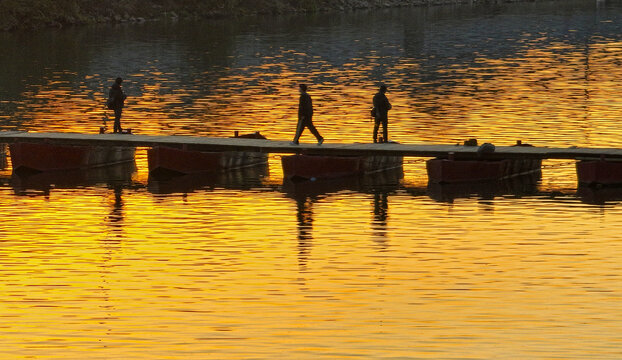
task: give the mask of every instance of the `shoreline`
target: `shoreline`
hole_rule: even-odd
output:
[[[364,9],[431,6],[469,4],[495,4],[525,2],[532,2],[536,0],[283,0],[261,1],[253,4],[243,0],[231,0],[211,1],[207,0],[187,1],[181,4],[179,0],[109,0],[106,4],[83,0],[41,0],[34,6],[25,6],[16,1],[10,2],[4,1],[0,2],[0,31],[40,30],[47,28],[58,28],[77,25],[155,21],[166,19],[205,19],[282,14],[309,13],[322,13],[336,11],[347,11]]]

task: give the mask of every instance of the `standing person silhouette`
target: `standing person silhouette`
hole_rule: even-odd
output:
[[[122,133],[122,130],[120,122],[123,106],[124,108],[124,102],[127,97],[121,88],[122,78],[118,77],[115,82],[111,87],[109,91],[108,108],[114,110],[115,117],[113,133]]]
[[[304,83],[299,85],[300,94],[298,114],[298,119],[297,128],[294,139],[291,143],[293,145],[299,145],[299,139],[305,127],[307,127],[316,138],[319,146],[323,143],[324,139],[319,133],[313,124],[312,119],[313,114],[313,110],[312,101],[310,96],[307,92],[307,87]]]
[[[373,98],[373,106],[375,109],[375,113],[373,133],[373,142],[377,144],[378,140],[377,137],[380,124],[382,124],[383,128],[383,133],[380,142],[388,143],[388,112],[392,107],[388,99],[385,94],[387,92],[387,88],[384,84],[380,86],[378,93],[375,94]]]

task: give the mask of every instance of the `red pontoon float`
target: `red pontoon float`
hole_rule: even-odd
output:
[[[599,159],[589,159],[585,160],[581,160],[576,163],[576,169],[578,182],[581,184],[594,185],[622,185],[622,161]]]
[[[302,179],[311,179],[334,178],[352,176],[388,170],[402,167],[404,159],[400,156],[331,156],[309,155],[296,154],[296,155],[283,156],[281,159],[284,176],[291,179],[299,178]]]
[[[460,160],[436,158],[427,161],[426,165],[429,181],[435,183],[447,183],[490,180],[500,180],[541,171],[541,159],[511,159],[489,160]]]
[[[135,152],[135,148],[115,146],[64,145],[41,143],[18,142],[9,145],[9,150],[13,171],[53,171],[83,169],[112,165],[127,162],[134,161]]]
[[[206,151],[188,150],[166,146],[155,146],[147,150],[148,166],[150,174],[194,174],[208,172],[236,169],[263,164],[267,163],[268,157],[265,153],[250,151]],[[244,135],[238,135],[236,131],[235,138],[267,139],[258,132]]]
[[[495,145],[488,143],[483,143],[477,150],[477,158],[463,159],[456,159],[454,153],[450,152],[447,158],[437,158],[429,160],[426,163],[429,183],[454,183],[478,181],[491,181],[502,180],[524,175],[532,174],[541,172],[541,164],[542,160],[538,158],[506,158],[496,159],[487,157],[495,152]],[[464,146],[477,146],[477,139],[470,139],[464,142]],[[533,145],[523,143],[519,139],[514,146],[523,147],[533,147]]]

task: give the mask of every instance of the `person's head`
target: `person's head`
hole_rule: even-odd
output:
[[[385,93],[387,92],[387,86],[383,84],[382,84],[379,89],[380,92]]]
[[[299,88],[300,92],[304,92],[303,93],[307,91],[307,85],[303,84],[299,84]]]
[[[121,77],[117,77],[115,81],[115,83],[120,85],[122,83],[123,79]]]

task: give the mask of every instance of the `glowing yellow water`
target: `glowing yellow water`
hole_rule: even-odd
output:
[[[573,163],[547,160],[539,183],[428,188],[424,162],[408,158],[401,181],[391,177],[293,185],[283,183],[279,157],[272,154],[268,168],[214,178],[189,178],[157,183],[147,175],[146,149],[137,149],[136,170],[123,177],[97,176],[82,184],[47,175],[27,179],[11,176],[10,164],[0,172],[0,358],[13,359],[440,359],[620,358],[622,321],[620,310],[622,245],[620,189],[577,189]],[[272,140],[288,140],[293,136],[297,106],[297,83],[308,82],[315,106],[315,123],[328,142],[370,142],[371,124],[367,118],[379,71],[389,86],[391,140],[412,143],[458,143],[470,138],[507,146],[518,140],[542,146],[620,147],[621,74],[620,9],[581,8],[567,23],[534,4],[492,18],[458,13],[448,17],[442,10],[405,10],[389,25],[377,18],[372,28],[353,22],[309,25],[307,33],[272,31],[269,25],[228,35],[230,63],[223,67],[199,60],[215,51],[211,46],[155,31],[151,39],[139,28],[120,42],[134,50],[137,58],[126,57],[122,47],[113,51],[130,67],[124,86],[129,96],[122,123],[137,133],[229,136],[237,131],[259,131]],[[2,120],[14,120],[20,130],[96,132],[104,115],[103,99],[113,67],[99,70],[97,57],[88,67],[48,67],[41,81],[30,80]],[[409,38],[397,35],[409,31],[409,15],[425,22],[419,27],[423,41],[409,51]],[[192,25],[176,27],[181,37],[206,36],[188,30]],[[504,25],[499,35],[480,30],[479,25]],[[106,46],[88,43],[104,58]],[[465,48],[463,33],[475,37]],[[301,141],[315,142],[307,131]],[[515,44],[511,51],[495,44]]]

